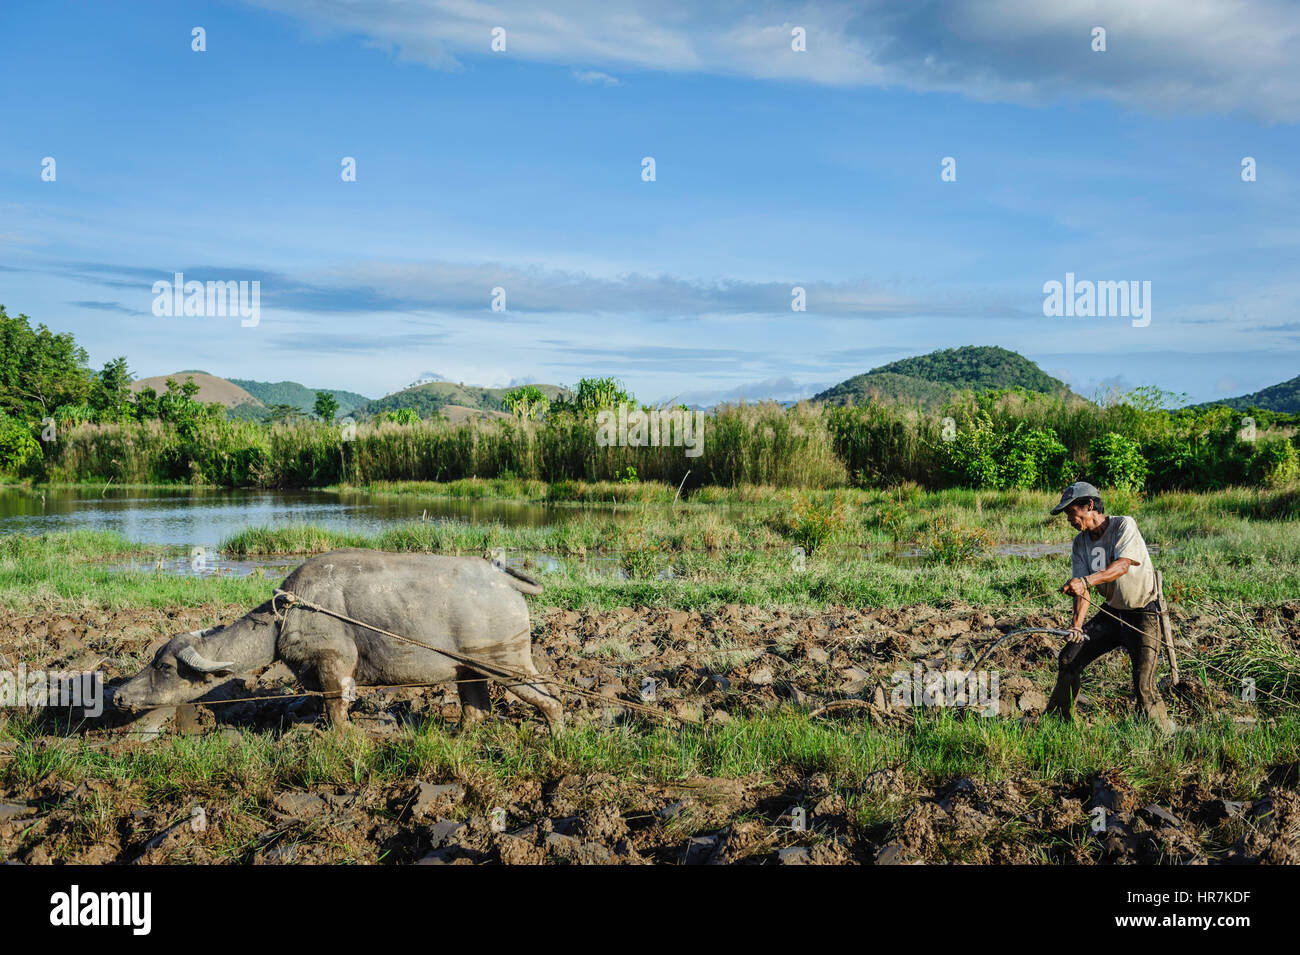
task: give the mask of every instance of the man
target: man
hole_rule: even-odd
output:
[[[1075,599],[1068,643],[1058,656],[1059,676],[1045,712],[1073,720],[1074,705],[1085,667],[1098,657],[1122,645],[1131,658],[1133,683],[1139,711],[1166,733],[1173,729],[1156,685],[1156,667],[1162,647],[1157,584],[1146,545],[1133,517],[1107,516],[1097,487],[1078,481],[1065,489],[1057,506],[1051,509],[1052,516],[1064,511],[1069,522],[1077,531],[1072,550],[1072,577],[1060,590]],[[1087,624],[1083,623],[1090,604],[1089,589],[1095,587],[1105,601],[1102,608]]]

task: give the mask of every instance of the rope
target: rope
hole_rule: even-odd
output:
[[[1207,669],[1215,671],[1231,681],[1239,681],[1238,677],[1197,657],[1196,664]],[[1255,693],[1270,698],[1287,707],[1298,707],[1297,703],[1256,688]],[[1145,632],[1129,623],[1121,617],[1101,606],[1098,612],[1105,612],[1125,626],[1145,635]]]
[[[271,599],[271,610],[278,622],[284,623],[291,608],[300,606],[448,657],[485,676],[474,679],[437,681],[426,683],[379,685],[370,689],[426,688],[456,682],[499,682],[505,687],[542,684],[555,687],[606,706],[616,705],[686,724],[703,725],[701,721],[668,713],[641,704],[609,697],[541,675],[532,675],[498,664],[492,664],[380,628],[319,605],[290,592],[276,588]],[[181,706],[209,706],[315,696],[330,698],[342,696],[343,691],[305,691],[300,693],[241,697],[203,702],[193,701],[174,705]],[[968,673],[973,672],[1006,640],[1032,632],[1042,632],[1067,637],[1070,631],[1043,627],[1030,627],[1011,631],[997,638],[984,649]],[[782,647],[781,641],[766,641],[745,647],[708,649],[695,652],[699,654],[750,653],[765,654],[768,649]],[[817,716],[829,710],[864,705],[864,701],[850,699],[830,702],[811,711],[810,715]],[[1096,608],[1144,637],[1145,632],[1102,605]],[[1198,658],[1198,664],[1232,681],[1237,679],[1234,675]],[[866,634],[831,638],[821,642],[847,643],[866,639]],[[1293,702],[1258,688],[1257,693],[1287,706],[1297,706]],[[1054,597],[1060,592],[1055,589],[1028,594],[1028,600]],[[1043,610],[1040,606],[1013,605],[1016,609]],[[530,627],[511,635],[511,640],[530,632]],[[1171,611],[1142,611],[1144,613],[1169,615]],[[789,666],[795,664],[775,654],[777,660]],[[285,599],[284,613],[280,608],[280,597]],[[960,638],[959,634],[949,645],[949,650]]]
[[[543,676],[534,677],[499,665],[490,665],[500,672],[494,673],[481,661],[370,625],[277,588],[272,597],[272,610],[280,622],[286,619],[288,610],[298,605],[449,657],[487,676],[475,679],[438,681],[426,683],[375,686],[370,689],[417,688],[468,682],[500,682],[504,686],[543,684],[556,687],[604,704],[624,706],[657,716],[695,725],[701,722],[628,701],[618,700]],[[1040,632],[1068,638],[1069,630],[1041,627],[1028,627],[1004,633],[985,648],[966,675],[975,672],[994,651],[1007,640],[1029,633]],[[298,694],[234,698],[215,701],[182,703],[177,706],[223,705],[228,703],[249,702],[317,696],[331,698],[343,695],[341,691],[308,691]],[[758,653],[771,656],[787,666],[794,666],[792,662],[766,651],[783,646],[780,641],[767,641],[745,647],[708,649],[695,652],[699,655]],[[809,715],[817,716],[828,710],[858,705],[864,701],[839,700],[815,709]],[[1099,604],[1097,613],[1105,613],[1144,637],[1146,632]],[[1256,693],[1287,706],[1297,705],[1282,697],[1257,688]],[[835,637],[822,642],[847,643],[865,639],[865,634],[846,637]],[[1233,675],[1199,659],[1198,664],[1231,680],[1236,679]],[[1060,592],[1054,589],[1030,594],[1029,599],[1053,598]],[[1015,609],[1041,610],[1045,608],[1029,605],[1015,605]],[[278,601],[282,596],[286,602],[285,613],[281,615]],[[1147,615],[1168,614],[1172,611],[1142,611]],[[522,630],[508,638],[513,639],[530,631]],[[503,682],[502,673],[517,682]]]
[[[1129,628],[1145,637],[1147,635],[1145,631],[1126,620],[1102,604],[1097,606],[1097,613],[1104,613],[1116,620],[1122,625]],[[1234,675],[1203,660],[1197,658],[1197,665],[1213,671],[1221,675],[1231,682],[1239,680]],[[1298,707],[1296,703],[1279,696],[1257,688],[1255,692],[1288,707]],[[1060,591],[1043,592],[1030,595],[1029,599],[1054,595]],[[1154,616],[1162,613],[1167,615],[1172,613],[1168,610],[1162,612],[1141,610],[1143,613]],[[1192,601],[1183,601],[1191,605]],[[1096,614],[1088,621],[1096,618]],[[994,645],[1001,642],[999,639]],[[1000,639],[1007,639],[1005,636]],[[1067,635],[1069,631],[1064,631]],[[976,669],[979,667],[975,667],[971,669]],[[1040,628],[1031,628],[1034,629],[1042,629]]]
[[[167,705],[177,707],[186,706],[193,707],[204,706],[208,707],[243,702],[264,702],[312,697],[332,698],[344,696],[343,691],[316,691],[305,690],[295,693],[279,693],[257,696],[237,697],[206,701],[201,700],[184,702]],[[420,683],[376,685],[367,685],[365,689],[372,690],[416,688],[426,688],[453,683],[492,682],[489,678],[475,678],[463,680],[449,680]],[[509,686],[517,684],[503,684]]]
[[[808,713],[809,718],[814,718],[820,716],[824,713],[841,709],[856,708],[862,708],[871,709],[871,704],[867,701],[854,698],[832,701],[815,708]]]
[[[441,654],[485,675],[499,680],[503,677],[518,681],[519,685],[551,685],[584,698],[610,705],[616,705],[643,712],[661,719],[671,719],[686,724],[703,725],[701,721],[663,711],[631,701],[615,700],[597,693],[540,675],[528,674],[500,664],[490,663],[453,651],[431,645],[407,636],[395,633],[326,608],[290,592],[276,588],[275,596],[285,596],[289,608],[300,606],[373,631],[399,641],[404,642]],[[531,628],[526,628],[508,637],[506,642],[530,633]]]

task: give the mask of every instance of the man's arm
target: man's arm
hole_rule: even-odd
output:
[[[1119,557],[1105,569],[1082,578],[1083,583],[1089,587],[1113,581],[1124,575],[1136,561],[1126,557]]]
[[[1105,569],[1082,577],[1074,577],[1062,588],[1062,592],[1073,596],[1074,602],[1070,642],[1078,642],[1083,639],[1082,626],[1090,601],[1089,596],[1089,587],[1119,579],[1135,562],[1128,558],[1118,558]]]

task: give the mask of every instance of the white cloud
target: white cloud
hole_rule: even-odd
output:
[[[463,0],[253,0],[263,6],[301,17],[313,33],[354,32],[406,59],[441,69],[460,69],[460,57],[488,55],[492,28],[506,28],[508,56],[530,61],[589,67],[590,76],[609,76],[595,67],[710,73],[845,86],[901,86],[915,90],[955,92],[979,100],[1036,104],[1061,99],[1101,98],[1152,112],[1242,112],[1269,121],[1292,122],[1300,119],[1300,72],[1293,68],[1293,52],[1300,39],[1300,7],[1291,0],[1011,0],[831,0],[794,6],[770,4],[746,8],[697,0],[627,0],[617,3],[505,0],[489,5]],[[1093,52],[1091,31],[1099,26],[1107,30],[1107,52]],[[791,50],[791,30],[798,25],[806,30],[807,50]]]
[[[589,71],[574,71],[572,75],[574,79],[580,83],[591,85],[615,86],[620,85],[620,81],[615,77],[603,72],[587,70]]]
[[[693,407],[709,407],[726,402],[740,402],[753,403],[765,401],[793,402],[809,398],[829,387],[829,383],[809,384],[798,384],[788,377],[775,377],[722,389],[690,391],[662,397],[657,403],[683,403]]]

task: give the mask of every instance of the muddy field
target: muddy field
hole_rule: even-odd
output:
[[[1260,799],[1236,801],[1229,790],[1190,784],[1157,805],[1138,798],[1120,779],[1099,776],[1069,787],[1026,778],[987,782],[958,777],[928,789],[886,765],[849,790],[820,773],[784,778],[689,778],[667,783],[596,774],[527,780],[504,792],[469,770],[455,778],[409,779],[380,786],[294,788],[238,799],[220,792],[153,801],[131,780],[114,776],[71,784],[53,772],[22,788],[0,788],[0,858],[26,862],[480,863],[566,863],[775,864],[944,862],[1299,862],[1300,801],[1295,765],[1274,767]],[[1002,616],[965,606],[789,613],[729,605],[710,613],[638,609],[586,612],[533,608],[535,660],[540,670],[608,701],[567,698],[570,725],[619,733],[648,719],[621,705],[636,701],[709,728],[722,728],[745,716],[788,709],[807,713],[835,700],[857,701],[816,718],[831,723],[868,723],[882,732],[902,731],[914,715],[893,698],[894,673],[967,668],[999,633],[1028,626],[1059,626],[1059,619],[1042,613]],[[219,686],[206,706],[184,707],[129,723],[114,712],[69,731],[66,712],[46,716],[49,739],[70,735],[116,756],[161,745],[159,734],[269,734],[283,746],[320,735],[320,699],[303,696],[280,664]],[[0,627],[9,662],[46,669],[102,669],[111,681],[134,672],[167,635],[234,619],[246,608],[216,605],[192,609],[103,612],[7,619]],[[1034,721],[1042,711],[1054,674],[1056,638],[1036,633],[999,647],[982,666],[1000,675],[1000,719]],[[356,731],[381,742],[432,719],[454,723],[459,713],[455,685],[365,690],[351,709]],[[1193,722],[1213,711],[1233,715],[1243,729],[1254,726],[1254,710],[1220,688],[1187,683],[1176,693],[1164,688],[1175,722]],[[1127,708],[1128,658],[1117,652],[1089,670],[1080,718]],[[1217,619],[1175,616],[1184,652],[1195,655],[1229,636]],[[1255,612],[1255,622],[1300,647],[1300,601]],[[493,689],[498,719],[541,730],[533,711],[499,687]],[[1106,830],[1090,838],[1096,807],[1105,808]],[[0,742],[0,765],[17,758],[14,745]],[[284,698],[238,703],[222,699],[281,694]],[[884,821],[863,824],[863,805]],[[981,720],[979,713],[957,708],[963,718]],[[100,817],[88,840],[86,818]]]

